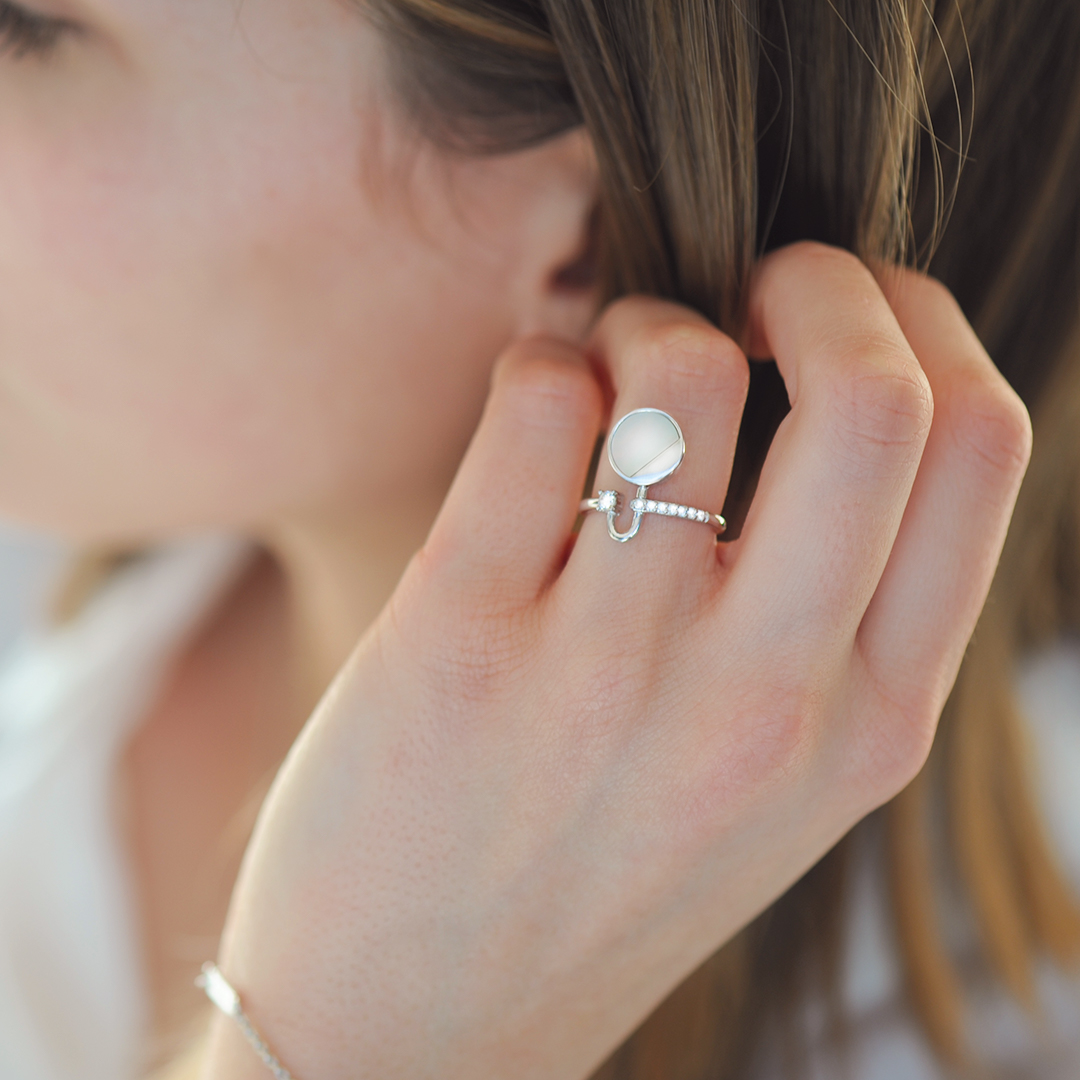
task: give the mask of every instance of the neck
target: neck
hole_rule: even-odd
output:
[[[290,520],[268,531],[262,541],[281,566],[289,599],[294,677],[299,698],[308,713],[390,597],[410,558],[422,544],[438,509],[439,499],[425,500],[414,499],[399,507],[381,505],[376,513]]]

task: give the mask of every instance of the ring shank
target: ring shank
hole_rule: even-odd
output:
[[[629,506],[634,515],[653,514],[695,521],[712,526],[720,536],[726,529],[727,523],[723,516],[691,506],[658,500],[647,499],[640,495],[631,500]],[[604,491],[592,498],[583,499],[578,508],[582,512],[593,510],[608,514],[612,520],[618,513],[618,493]]]

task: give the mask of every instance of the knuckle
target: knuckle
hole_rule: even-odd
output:
[[[678,840],[691,846],[708,841],[727,824],[733,809],[751,804],[798,783],[806,776],[823,737],[822,706],[818,695],[794,691],[783,700],[740,702],[736,712],[740,721],[716,726],[715,734],[703,743],[695,743],[692,761],[682,757],[669,806]]]
[[[926,671],[919,677],[907,676],[898,682],[895,672],[882,670],[864,657],[861,664],[865,691],[859,698],[865,704],[853,716],[855,727],[851,746],[857,779],[867,801],[876,805],[906,787],[922,769],[931,751],[947,688]],[[906,689],[897,692],[900,684]]]
[[[967,457],[985,468],[992,478],[1012,478],[1026,471],[1032,448],[1032,431],[1030,417],[1022,401],[1002,378],[968,378],[959,389],[955,390],[950,401],[949,417],[955,442]]]
[[[823,716],[827,710],[829,691],[807,679],[797,679],[784,686],[773,671],[767,693],[750,693],[746,699],[735,702],[729,712],[739,721],[716,725],[714,733],[698,757],[698,767],[687,772],[692,779],[689,789],[697,817],[705,816],[708,807],[718,798],[737,797],[740,792],[749,797],[772,783],[785,783],[803,772],[824,736]]]
[[[937,726],[938,712],[925,709],[900,709],[891,701],[883,700],[875,714],[864,719],[870,731],[866,738],[859,766],[860,777],[868,799],[876,804],[896,794],[912,782],[926,763],[933,744]]]
[[[787,775],[801,762],[809,758],[822,733],[819,720],[826,707],[826,692],[821,688],[808,683],[782,693],[774,693],[763,709],[756,732],[754,751],[748,763],[751,767],[749,775],[776,772]]]
[[[869,356],[864,346],[859,359],[841,366],[829,389],[829,402],[840,437],[859,459],[875,458],[883,452],[890,457],[898,457],[903,464],[919,459],[933,420],[934,402],[929,382],[919,369],[891,345],[871,345]]]

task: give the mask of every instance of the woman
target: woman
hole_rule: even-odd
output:
[[[148,1026],[163,1038],[193,1030],[203,1077],[268,1075],[230,1018],[207,1021],[189,983],[213,954],[275,1053],[299,1080],[340,1076],[736,1076],[826,1061],[830,1024],[806,1025],[803,1006],[835,999],[844,834],[885,801],[897,926],[911,1000],[942,1064],[966,1059],[959,976],[936,934],[925,805],[939,780],[951,794],[956,850],[988,955],[1013,991],[1034,998],[1031,957],[1075,951],[1080,921],[1031,807],[1010,721],[1011,657],[1071,626],[1076,274],[1080,19],[1063,5],[973,4],[808,4],[563,0],[245,0],[29,0],[0,6],[0,262],[5,400],[0,502],[6,514],[110,553],[107,581],[74,591],[69,622],[17,657],[5,683],[4,853],[6,1073],[19,1077],[137,1075]],[[645,515],[632,542],[613,544],[602,515],[590,512],[571,541],[596,435],[638,408],[662,409],[681,424],[687,459],[657,494],[731,519],[722,544],[698,523]],[[983,348],[1039,412],[1054,451],[1019,526],[1035,538],[1015,554],[958,682],[935,771],[921,770],[992,578],[1031,446],[1027,413]],[[888,1065],[882,1044],[854,1029],[867,1075]],[[588,494],[625,487],[603,453]],[[234,890],[248,808],[263,807]],[[933,255],[944,286],[900,265]],[[772,1023],[793,1037],[790,1055],[770,1055]],[[1024,1067],[1047,1075],[1036,1039]],[[206,529],[249,540],[190,539]]]

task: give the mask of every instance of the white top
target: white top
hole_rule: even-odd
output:
[[[127,737],[149,706],[167,662],[245,560],[247,547],[234,540],[209,539],[165,549],[118,574],[78,619],[51,633],[33,633],[15,647],[0,675],[0,1079],[5,1080],[128,1080],[139,1075],[148,1022],[148,1008],[129,879],[117,833],[112,774]]]
[[[0,658],[4,657],[9,647],[29,627],[39,627],[45,624],[51,584],[69,558],[69,546],[56,539],[17,529],[0,520]]]
[[[215,538],[184,542],[141,560],[117,575],[77,619],[57,631],[31,633],[17,646],[0,672],[0,1080],[137,1080],[149,1031],[147,1000],[130,879],[117,833],[112,775],[126,739],[147,710],[168,662],[247,560],[251,550],[238,540]],[[845,995],[854,1023],[850,1080],[942,1080],[940,1071],[902,1003],[874,853],[862,858],[854,889]],[[1080,643],[1064,642],[1024,666],[1018,689],[1034,730],[1049,826],[1073,880],[1080,890]],[[1038,973],[1050,1020],[1044,1037],[1036,1040],[1021,1010],[996,991],[978,994],[972,1010],[973,1037],[995,1066],[993,1076],[1046,1080],[1080,1077],[1080,984],[1049,968]],[[824,1051],[816,1057],[809,1075],[825,1080],[846,1074]]]

